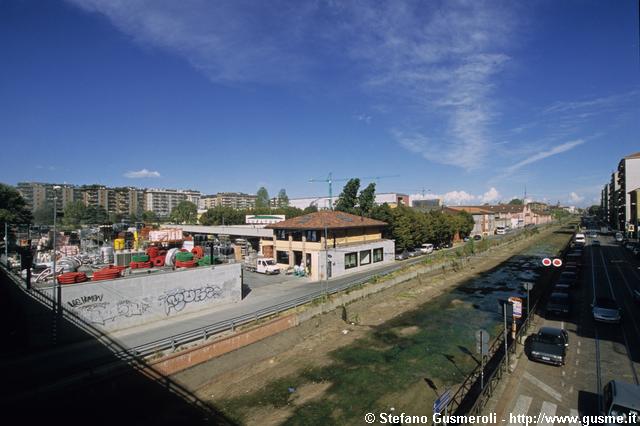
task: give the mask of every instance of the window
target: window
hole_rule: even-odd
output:
[[[345,269],[350,269],[358,266],[357,256],[357,252],[351,252],[353,253],[349,253],[345,254]]]
[[[288,240],[287,233],[286,235],[286,230],[282,229],[278,229],[277,231],[276,229],[276,239],[279,240]]]
[[[306,237],[306,241],[311,242],[319,242],[319,232],[315,230],[307,230],[306,232],[305,230]]]
[[[291,233],[292,237],[292,240],[295,241],[302,241],[302,231],[295,231]]]
[[[289,264],[289,253],[286,251],[276,251],[276,257],[277,263],[284,264]]]
[[[364,251],[360,251],[360,265],[366,265],[371,263],[371,250],[362,250]]]
[[[383,248],[375,248],[377,249],[373,249],[373,262],[379,262],[383,261]]]

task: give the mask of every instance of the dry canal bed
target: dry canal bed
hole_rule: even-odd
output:
[[[364,413],[397,411],[417,415],[429,415],[436,395],[424,379],[434,382],[440,392],[448,388],[455,392],[459,383],[476,367],[474,334],[480,327],[488,330],[493,338],[500,329],[502,320],[498,299],[520,294],[522,281],[537,281],[541,272],[540,259],[557,253],[569,241],[570,233],[547,230],[527,240],[493,250],[486,258],[474,260],[459,271],[411,280],[347,306],[345,312],[336,311],[306,322],[300,326],[179,374],[175,378],[188,387],[196,388],[199,396],[242,424],[362,424]],[[209,381],[203,384],[203,376]]]

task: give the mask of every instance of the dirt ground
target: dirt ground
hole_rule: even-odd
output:
[[[291,375],[306,368],[325,366],[333,362],[329,354],[333,351],[366,336],[372,328],[421,305],[464,281],[492,268],[549,235],[557,228],[553,227],[526,239],[495,248],[481,256],[474,257],[458,272],[435,273],[407,281],[346,306],[347,322],[342,319],[343,313],[340,309],[309,320],[294,328],[180,373],[173,377],[203,400],[216,405],[221,401],[246,395],[264,389],[268,384]],[[306,384],[296,389],[286,406],[279,408],[261,406],[243,413],[243,422],[248,425],[262,425],[279,424],[286,420],[295,408],[305,402],[323,397],[330,382]],[[412,335],[418,328],[406,327],[396,332],[401,335]]]

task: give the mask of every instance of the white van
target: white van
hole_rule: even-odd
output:
[[[574,238],[574,242],[577,244],[582,244],[583,246],[586,242],[586,239],[585,234],[581,233],[576,233]]]
[[[504,235],[506,234],[506,230],[505,227],[501,226],[497,226],[495,231],[496,235]]]
[[[434,250],[434,245],[429,243],[425,243],[420,247],[420,251],[424,254],[429,254],[433,252]]]

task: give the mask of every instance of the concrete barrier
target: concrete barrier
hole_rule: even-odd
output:
[[[163,375],[170,375],[240,348],[251,344],[296,326],[299,324],[298,315],[289,315],[284,317],[275,319],[266,323],[227,337],[221,338],[212,342],[207,342],[175,354],[172,354],[154,362],[150,362],[150,366],[154,371]]]
[[[131,275],[120,279],[91,282],[62,286],[62,303],[64,308],[71,311],[90,324],[102,330],[111,332],[145,324],[209,308],[211,305],[241,301],[241,264],[230,264],[211,267],[203,267],[179,271],[159,272],[142,275]],[[52,297],[52,287],[41,290]]]

